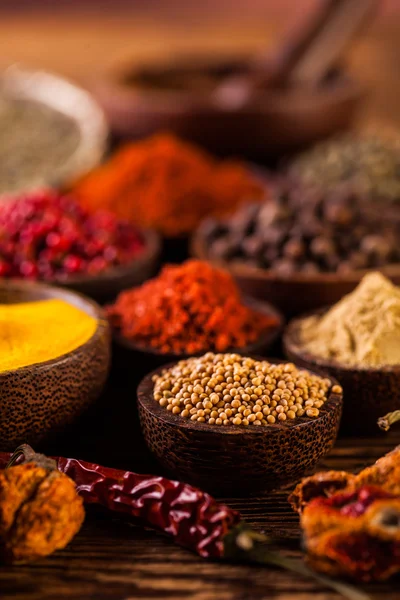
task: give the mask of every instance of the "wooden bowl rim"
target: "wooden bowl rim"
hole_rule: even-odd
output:
[[[305,361],[323,370],[333,369],[342,371],[353,375],[371,373],[384,373],[388,374],[392,373],[400,375],[400,365],[384,365],[379,367],[346,365],[334,360],[315,356],[300,346],[298,342],[300,324],[306,318],[313,316],[321,316],[328,311],[331,307],[322,307],[320,309],[308,312],[293,319],[288,323],[283,333],[283,344],[285,353],[291,353],[300,359]]]
[[[30,302],[31,294],[37,291],[40,295],[41,291],[48,297],[42,299],[60,299],[85,312],[97,321],[97,325],[95,330],[90,338],[72,350],[54,358],[45,361],[34,363],[21,367],[0,371],[0,380],[15,374],[27,374],[34,370],[46,370],[50,368],[54,368],[63,363],[69,360],[76,354],[93,342],[94,339],[99,336],[100,332],[109,328],[108,322],[105,317],[103,309],[93,300],[78,292],[64,288],[46,284],[39,282],[23,281],[19,281],[0,282],[0,288],[27,294],[26,301]],[[73,302],[73,298],[79,301],[80,302]]]
[[[34,283],[42,283],[45,285],[67,289],[70,287],[82,285],[96,285],[102,283],[110,283],[120,279],[127,275],[138,271],[149,263],[158,256],[161,250],[161,237],[155,230],[149,229],[140,230],[140,234],[144,240],[144,245],[143,250],[139,253],[135,259],[127,263],[114,266],[99,273],[94,275],[87,275],[83,274],[63,279],[39,280]],[[30,282],[22,278],[0,278],[0,284],[6,281],[19,283]]]
[[[189,90],[156,90],[131,87],[124,82],[128,74],[133,74],[145,68],[156,71],[176,67],[178,63],[185,67],[193,58],[178,56],[157,62],[131,65],[127,59],[113,66],[104,73],[102,77],[98,79],[93,88],[113,96],[120,101],[138,102],[143,101],[144,108],[156,109],[162,113],[171,112],[178,113],[187,110],[211,110],[217,112],[225,112],[216,102],[209,93],[200,94]],[[322,109],[338,103],[346,99],[358,99],[365,94],[365,87],[351,76],[348,72],[341,70],[339,76],[327,84],[316,89],[302,88],[290,93],[271,90],[259,96],[256,103],[235,112],[248,113],[254,112],[261,113],[276,110],[280,112],[290,109],[294,112],[313,112],[316,106],[320,105]],[[219,59],[205,55],[202,63],[200,55],[196,61],[199,66],[213,65],[234,60],[233,56]]]
[[[102,109],[91,94],[86,90],[64,77],[52,73],[46,70],[30,68],[20,64],[13,64],[0,75],[0,84],[12,97],[40,103],[61,113],[77,126],[80,139],[77,147],[56,171],[52,181],[48,181],[48,185],[59,185],[81,176],[98,165],[105,155],[109,134],[109,129],[106,117]]]
[[[263,268],[247,265],[243,265],[238,261],[227,261],[209,257],[207,252],[204,231],[210,219],[206,219],[197,229],[190,240],[190,254],[194,257],[211,263],[230,272],[236,278],[243,278],[267,282],[272,282],[304,284],[341,284],[345,283],[356,284],[367,274],[375,271],[379,271],[388,277],[400,277],[400,263],[395,263],[379,268],[363,269],[355,270],[349,273],[325,272],[310,274],[297,272],[287,276],[280,274],[273,269],[261,269]]]
[[[283,329],[285,324],[285,319],[282,313],[273,305],[266,301],[246,296],[242,296],[243,304],[259,312],[275,317],[277,320],[277,325],[264,331],[256,341],[242,348],[229,348],[223,351],[223,353],[246,353],[253,354],[258,352],[261,348],[270,346],[276,340]],[[125,337],[119,333],[117,328],[110,323],[110,325],[114,340],[120,345],[125,348],[132,351],[139,352],[148,356],[163,357],[170,360],[170,362],[177,361],[190,357],[203,355],[207,352],[220,353],[216,350],[207,349],[195,354],[181,353],[182,354],[165,353],[155,348],[138,344]]]
[[[321,408],[319,416],[311,419],[306,417],[301,417],[290,422],[278,423],[257,427],[248,427],[231,425],[226,426],[209,425],[205,423],[195,423],[173,414],[162,407],[154,400],[151,394],[152,384],[152,377],[159,374],[164,370],[176,366],[176,361],[162,366],[154,370],[145,376],[139,384],[137,390],[137,399],[143,409],[148,411],[154,417],[170,426],[205,433],[224,435],[242,435],[246,436],[269,435],[277,435],[283,431],[290,431],[294,429],[301,429],[309,427],[325,418],[327,413],[342,405],[343,401],[343,393],[334,393],[331,389],[327,400]],[[324,371],[317,369],[312,371],[302,368],[302,370],[307,370],[313,374],[328,378],[332,381],[332,386],[339,385],[337,380]],[[289,361],[253,356],[249,358],[266,361],[276,364],[289,362]]]

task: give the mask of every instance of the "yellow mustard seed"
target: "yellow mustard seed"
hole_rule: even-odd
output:
[[[154,386],[153,397],[161,406],[174,414],[202,423],[229,426],[240,421],[243,426],[265,426],[275,423],[277,419],[284,421],[288,419],[293,420],[303,416],[315,418],[326,400],[331,386],[330,379],[325,380],[304,370],[300,370],[290,363],[276,365],[267,361],[260,361],[234,354],[218,354],[208,353],[202,357],[183,360],[152,378]]]

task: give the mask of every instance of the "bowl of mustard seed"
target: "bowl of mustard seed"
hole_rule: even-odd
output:
[[[139,413],[142,431],[147,445],[162,465],[178,479],[188,481],[211,492],[220,494],[233,493],[242,495],[275,488],[293,481],[312,468],[332,447],[336,439],[342,410],[342,389],[336,381],[319,370],[310,371],[297,368],[294,364],[227,353],[223,354],[208,353],[200,357],[194,357],[171,364],[152,372],[143,379],[137,390]]]

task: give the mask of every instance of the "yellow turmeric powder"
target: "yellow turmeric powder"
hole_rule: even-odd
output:
[[[89,340],[95,332],[97,325],[96,319],[78,308],[62,300],[56,299],[45,300],[8,305],[0,304],[0,372],[35,364],[57,358],[79,347]]]

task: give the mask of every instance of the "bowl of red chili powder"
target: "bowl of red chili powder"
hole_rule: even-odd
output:
[[[230,274],[203,261],[189,260],[180,265],[166,265],[158,276],[135,288],[121,292],[114,303],[106,309],[118,345],[146,358],[147,364],[161,364],[185,357],[202,354],[207,351],[222,352],[231,351],[262,354],[269,349],[278,336],[284,320],[277,310],[267,302],[241,297],[239,289]]]

